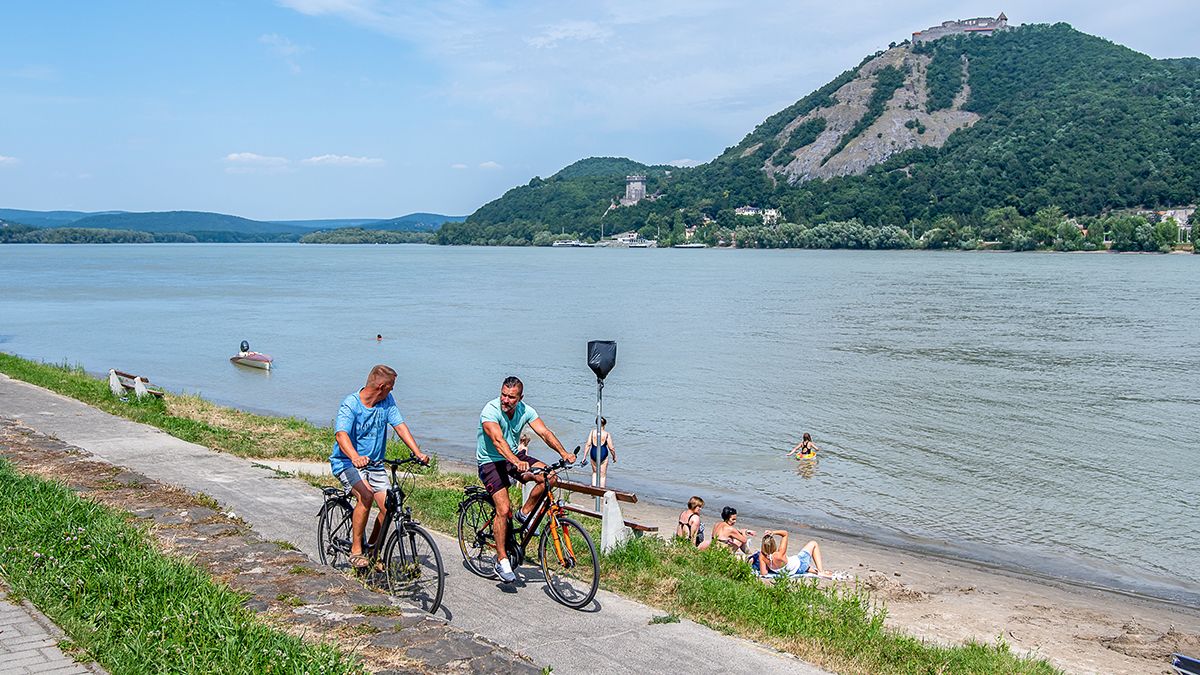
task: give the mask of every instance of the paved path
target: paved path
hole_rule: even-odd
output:
[[[824,672],[793,657],[746,640],[727,636],[690,621],[650,625],[649,620],[662,612],[602,590],[589,611],[572,611],[555,602],[539,583],[511,588],[466,572],[455,540],[439,535],[438,541],[448,572],[443,613],[455,626],[477,633],[528,656],[538,664],[552,667],[556,673],[635,672],[644,675],[655,673],[706,672],[717,666],[726,674],[803,673]],[[48,435],[84,449],[109,462],[133,469],[151,478],[210,495],[251,524],[265,540],[286,540],[315,558],[315,516],[321,504],[321,494],[299,479],[281,478],[269,469],[252,466],[253,462],[182,441],[156,429],[115,417],[79,402],[0,374],[0,413]]]
[[[56,675],[89,675],[106,672],[93,664],[78,663],[57,647],[64,634],[41,613],[25,604],[15,604],[7,598],[4,588],[0,586],[0,675],[22,675],[30,673],[52,673]]]

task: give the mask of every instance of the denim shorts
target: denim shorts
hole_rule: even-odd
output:
[[[386,468],[369,466],[361,469],[350,466],[336,476],[347,489],[352,489],[355,484],[364,480],[373,492],[385,492],[391,487]]]

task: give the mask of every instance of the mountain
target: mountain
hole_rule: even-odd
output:
[[[37,227],[61,227],[88,216],[115,213],[119,212],[95,212],[91,213],[74,211],[34,211],[15,209],[0,209],[0,218],[7,221]]]
[[[148,232],[235,232],[245,234],[297,234],[309,232],[312,228],[252,220],[226,214],[186,211],[137,213],[125,212],[89,216],[69,223],[72,228],[83,228],[125,230]]]
[[[359,227],[368,230],[381,230],[407,232],[433,232],[438,230],[443,224],[448,222],[457,223],[465,220],[467,216],[450,216],[439,214],[418,212],[395,218],[360,225]]]
[[[368,224],[378,222],[383,219],[375,218],[359,218],[355,219],[326,219],[304,220],[282,220],[266,221],[273,223],[284,225],[301,227],[307,230],[328,230],[332,229],[361,227]]]
[[[669,169],[648,178],[647,194],[661,193],[657,200],[609,210],[613,198],[623,193],[623,173],[653,169],[624,159],[584,160],[543,181],[538,177],[480,208],[461,226],[442,230],[442,243],[529,243],[540,232],[570,231],[587,238],[633,228],[681,234],[684,227],[712,222],[728,230],[747,223],[733,211],[742,206],[780,209],[782,221],[810,225],[856,219],[868,227],[901,226],[919,235],[937,218],[952,217],[955,228],[982,228],[991,212],[1012,206],[1015,218],[1028,218],[1055,206],[1068,216],[1093,216],[1116,210],[1193,204],[1200,200],[1200,59],[1157,60],[1061,24],[1024,26],[990,35],[950,36],[917,45],[906,42],[870,56],[830,82],[772,116],[710,162],[691,169]],[[578,168],[583,162],[611,167],[603,176]]]

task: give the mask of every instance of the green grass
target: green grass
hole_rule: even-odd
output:
[[[721,632],[760,640],[828,668],[848,672],[912,673],[1057,673],[1046,661],[1017,657],[1001,639],[994,646],[975,643],[950,647],[926,643],[883,626],[887,610],[863,588],[844,583],[823,587],[811,582],[762,583],[745,564],[718,547],[702,552],[683,544],[646,536],[634,539],[602,559],[603,586],[666,611],[666,617],[654,617],[660,623],[683,616],[705,624]],[[0,370],[16,378],[32,382],[200,444],[249,457],[327,457],[333,433],[303,421],[251,416],[196,399],[174,409],[213,422],[206,428],[195,420],[178,420],[166,409],[173,399],[169,393],[166,402],[121,403],[110,394],[106,383],[89,377],[78,368],[39,364],[0,353]],[[416,478],[403,481],[408,503],[419,520],[432,529],[456,535],[458,508],[465,486],[477,483],[475,475],[440,472],[435,465],[417,471]],[[598,544],[600,526],[597,520],[572,513]],[[271,434],[285,424],[300,441],[282,444]],[[399,443],[389,444],[389,458],[405,456],[408,450]],[[313,485],[338,485],[335,478],[305,476]],[[249,419],[249,426],[227,428],[214,425],[242,423]],[[297,448],[313,447],[311,455],[303,455]],[[520,489],[509,491],[516,504]],[[182,436],[178,428],[195,435]]]
[[[0,574],[18,595],[28,599],[69,634],[72,651],[97,661],[112,673],[175,672],[267,673],[272,672],[361,673],[359,665],[330,645],[308,643],[263,624],[243,605],[243,596],[213,582],[207,574],[190,565],[158,553],[144,530],[128,522],[122,514],[81,498],[56,483],[16,473],[7,462],[0,460]]]

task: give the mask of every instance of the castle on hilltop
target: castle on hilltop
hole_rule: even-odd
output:
[[[638,174],[626,176],[626,193],[624,198],[620,199],[620,206],[630,206],[635,205],[640,201],[646,197],[646,175]]]
[[[1002,11],[997,18],[983,17],[952,21],[945,21],[941,25],[928,28],[922,31],[917,31],[912,34],[912,40],[914,44],[919,44],[950,35],[961,34],[972,34],[991,35],[995,32],[1008,29],[1007,17]]]

